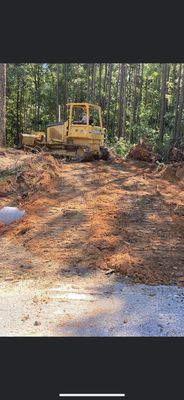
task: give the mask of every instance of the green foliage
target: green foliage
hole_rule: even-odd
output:
[[[129,151],[131,146],[130,141],[129,143],[126,139],[122,138],[118,139],[116,137],[116,141],[114,142],[112,147],[113,149],[116,153],[118,155],[123,158],[125,158],[127,155]]]
[[[164,136],[163,143],[160,143],[159,139],[158,138],[156,142],[155,140],[153,147],[153,151],[160,156],[160,158],[163,162],[167,162],[169,158],[169,155],[171,147],[171,140],[170,135],[167,131]]]

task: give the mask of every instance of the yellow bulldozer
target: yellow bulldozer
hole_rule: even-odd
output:
[[[96,158],[108,159],[109,155],[108,149],[104,146],[105,140],[106,130],[103,126],[102,121],[101,107],[95,104],[83,103],[67,103],[67,120],[64,122],[51,123],[47,125],[46,132],[36,132],[34,131],[30,134],[19,133],[19,148],[28,148],[48,151],[53,155],[72,158],[76,158],[82,161],[87,161]]]

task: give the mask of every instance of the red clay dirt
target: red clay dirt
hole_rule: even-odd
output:
[[[6,155],[0,154],[0,206],[16,206],[25,210],[26,214],[23,218],[7,226],[0,224],[1,245],[0,254],[0,280],[19,280],[30,277],[36,279],[42,276],[49,281],[61,277],[64,272],[77,270],[84,275],[90,269],[100,268],[109,271],[117,271],[124,276],[128,276],[135,282],[140,282],[150,284],[176,284],[184,287],[184,184],[183,175],[176,172],[184,168],[182,163],[175,167],[175,173],[166,172],[167,167],[159,165],[137,161],[121,161],[115,158],[109,161],[97,161],[85,163],[70,162],[54,159],[51,155],[43,154],[26,155],[21,151],[10,152],[4,151]],[[7,172],[6,168],[10,168],[11,174]]]

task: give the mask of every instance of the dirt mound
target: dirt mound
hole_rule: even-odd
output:
[[[178,163],[163,165],[165,164],[160,164],[155,171],[155,174],[160,178],[169,180],[174,181],[184,181],[184,162],[180,162],[182,163]]]
[[[16,177],[16,182],[22,186],[22,185],[35,190],[38,189],[44,188],[49,186],[51,182],[54,177],[59,176],[60,172],[60,167],[57,160],[53,156],[49,154],[33,155],[32,159],[25,163],[23,167]]]
[[[44,154],[34,154],[30,159],[25,160],[24,164],[17,168],[12,176],[8,179],[6,183],[9,189],[26,192],[26,191],[33,192],[42,190],[46,190],[53,185],[53,178],[54,178],[60,175],[60,169],[61,167],[56,159],[51,155],[46,153]]]
[[[153,153],[149,146],[141,139],[140,139],[139,143],[133,146],[130,150],[127,156],[127,159],[131,159],[140,161],[153,162],[156,160],[156,156]]]

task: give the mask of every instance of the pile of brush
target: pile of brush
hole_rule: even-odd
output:
[[[184,161],[184,144],[177,147],[173,147],[171,150],[169,155],[169,159],[174,162],[179,162]]]
[[[127,159],[131,159],[148,162],[152,162],[156,161],[156,157],[153,153],[149,146],[146,144],[145,143],[143,139],[140,139],[138,143],[138,144],[133,145],[133,146],[130,150],[127,156]]]

